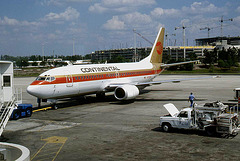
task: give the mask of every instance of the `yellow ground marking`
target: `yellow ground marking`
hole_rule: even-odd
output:
[[[53,136],[45,139],[40,139],[46,142],[31,159],[32,161],[35,160],[54,161],[60,152],[66,142],[68,138],[66,137]]]
[[[53,107],[45,107],[47,108],[36,109],[38,110],[33,110],[32,112],[45,111],[52,108]]]

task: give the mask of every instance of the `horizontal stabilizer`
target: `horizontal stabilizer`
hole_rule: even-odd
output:
[[[196,61],[189,61],[176,63],[166,64],[162,64],[161,67],[166,68],[164,67],[168,67],[180,65],[192,63],[195,63],[199,60],[194,60]]]

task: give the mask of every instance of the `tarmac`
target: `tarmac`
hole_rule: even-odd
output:
[[[57,161],[102,160],[164,160],[168,161],[195,160],[240,160],[240,135],[233,138],[209,137],[202,133],[195,131],[181,130],[177,130],[171,133],[162,132],[159,127],[159,117],[168,114],[163,105],[167,103],[172,103],[180,109],[189,106],[188,97],[191,91],[195,95],[197,104],[219,100],[223,102],[233,102],[234,93],[232,89],[240,87],[240,76],[225,75],[220,78],[186,81],[178,83],[165,83],[148,87],[144,89],[134,102],[121,102],[114,99],[112,93],[108,93],[105,100],[98,100],[93,94],[81,99],[60,102],[59,109],[34,112],[31,118],[24,118],[14,121],[9,121],[3,135],[7,142],[23,145],[29,149],[31,153],[31,160]],[[35,107],[37,106],[36,99],[25,91],[27,87],[35,78],[32,77],[28,78],[14,78],[15,88],[23,88],[23,103],[31,103]],[[162,80],[195,77],[204,77],[204,75],[161,75],[154,80]],[[49,107],[46,103],[42,106]]]

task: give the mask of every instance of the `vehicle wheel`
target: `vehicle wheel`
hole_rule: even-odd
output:
[[[165,124],[162,125],[162,130],[165,132],[170,132],[172,128],[170,124],[165,123]]]
[[[13,119],[16,120],[20,118],[20,111],[18,110],[14,110],[13,113]]]
[[[216,128],[214,127],[210,127],[206,128],[206,134],[209,136],[215,136],[216,134]]]
[[[57,107],[59,106],[55,105],[50,106],[53,108],[51,109],[57,110],[59,108]]]
[[[32,113],[32,109],[31,108],[27,108],[26,111],[26,115],[27,117],[31,117]]]

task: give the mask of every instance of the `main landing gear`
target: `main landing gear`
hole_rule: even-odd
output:
[[[105,92],[100,92],[96,93],[96,95],[97,99],[101,100],[105,98]]]

